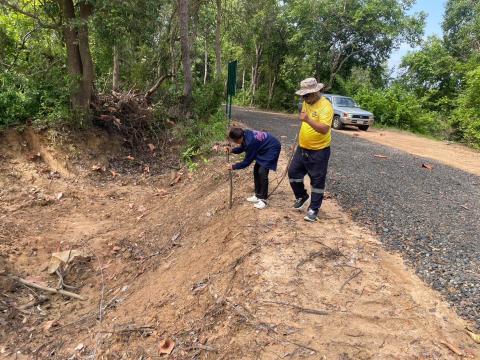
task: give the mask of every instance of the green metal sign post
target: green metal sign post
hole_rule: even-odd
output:
[[[236,60],[228,63],[228,69],[227,88],[226,111],[229,123],[230,123],[232,110],[232,98],[236,93],[236,81],[237,65],[238,61]]]

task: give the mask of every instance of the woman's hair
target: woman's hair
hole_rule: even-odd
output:
[[[231,128],[228,135],[230,139],[235,140],[241,139],[244,135],[244,130],[240,128],[236,127],[232,127],[234,128]]]

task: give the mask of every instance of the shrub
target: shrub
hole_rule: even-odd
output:
[[[480,148],[480,97],[477,95],[480,94],[480,66],[466,74],[466,84],[465,88],[461,93],[457,100],[457,108],[452,112],[451,121],[451,125],[454,130],[454,136],[456,139],[463,140],[470,145]]]

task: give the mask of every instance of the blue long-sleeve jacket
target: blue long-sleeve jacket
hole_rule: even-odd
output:
[[[245,151],[245,157],[243,161],[232,165],[232,170],[239,170],[247,167],[255,160],[260,165],[270,170],[276,171],[279,156],[281,149],[281,143],[270,133],[252,130],[244,130],[244,136],[243,143],[238,147],[234,148],[231,152],[235,154],[239,154]]]

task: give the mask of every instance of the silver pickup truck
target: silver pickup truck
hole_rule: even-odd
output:
[[[331,94],[321,94],[333,104],[334,114],[332,125],[333,128],[338,130],[343,128],[345,125],[356,126],[361,130],[366,131],[368,130],[369,126],[373,125],[374,121],[374,117],[373,113],[364,110],[359,107],[352,98],[344,96]],[[299,109],[301,111],[302,104],[300,102]]]

